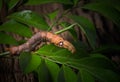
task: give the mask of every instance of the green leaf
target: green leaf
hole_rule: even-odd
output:
[[[4,23],[4,24],[0,26],[0,31],[11,32],[18,34],[25,37],[31,37],[32,35],[32,31],[29,29],[31,28],[29,28],[25,25],[20,23],[13,20],[10,20]]]
[[[66,82],[65,79],[64,75],[64,71],[62,67],[61,68],[58,75],[57,80],[57,82]]]
[[[42,16],[41,16],[36,13],[29,10],[25,10],[23,11],[14,13],[8,16],[8,18],[10,18],[15,19],[15,20],[24,24],[28,24],[26,25],[31,26],[44,30],[47,30],[49,27],[45,20],[44,20]]]
[[[51,77],[52,77],[48,68],[44,60],[43,60],[37,70],[39,82],[53,82]]]
[[[93,56],[87,58],[86,56],[86,58],[82,58],[80,61],[81,63],[85,65],[85,64],[89,64],[87,65],[91,67],[96,67],[108,69],[114,69],[113,64],[114,63],[110,63],[112,62],[106,57],[101,55],[100,57],[100,55],[98,56],[98,54],[94,54],[95,56],[91,55]],[[97,55],[97,56],[96,56],[96,55]]]
[[[120,82],[120,80],[119,75],[118,75],[114,72],[110,70],[98,68],[92,68],[88,70],[85,71],[87,71],[95,77],[102,82]]]
[[[115,70],[113,64],[109,59],[104,56],[100,55],[93,55],[86,57],[79,58],[78,56],[78,58],[74,57],[78,54],[70,54],[70,52],[68,52],[64,49],[57,50],[53,52],[51,51],[50,50],[50,49],[54,50],[53,48],[49,46],[49,51],[47,51],[47,53],[43,53],[43,51],[45,52],[44,50],[41,52],[38,50],[36,53],[40,55],[40,56],[46,60],[50,60],[50,61],[65,65],[80,70],[78,69],[83,69],[94,76],[98,79],[102,80],[102,82],[110,82],[108,81],[112,82],[108,79],[112,77],[112,73],[113,74],[113,78],[112,78],[113,80],[111,81],[115,80],[115,82],[119,82],[118,78],[116,81],[115,75],[117,77],[119,76],[114,72],[113,71]],[[61,69],[58,75],[58,80],[61,80],[58,82],[64,82],[66,81],[64,73],[64,71],[65,70]],[[107,78],[101,78],[105,76]],[[88,76],[89,78],[91,77],[89,76]],[[103,70],[105,71],[102,71]]]
[[[73,54],[67,50],[65,49],[59,48],[55,46],[51,45],[47,45],[45,46],[42,48],[41,48],[37,51],[34,53],[38,54],[45,59],[46,59],[50,60],[49,59],[53,62],[56,62],[62,64],[66,61],[70,59],[66,57],[71,57]],[[78,56],[77,55],[73,56],[78,58]],[[47,57],[44,57],[45,56]],[[57,59],[57,60],[56,61],[56,59]]]
[[[55,63],[48,60],[45,60],[46,64],[46,65],[48,68],[52,77],[53,81],[53,82],[57,82],[57,77],[60,69],[58,65]]]
[[[58,54],[61,54],[61,57],[63,54],[64,56],[70,56],[70,55],[73,55],[70,51],[68,51],[67,49],[62,48],[55,46],[55,45],[51,44],[50,45],[45,45],[42,47],[35,52],[41,55],[50,55],[51,56],[51,55],[58,55]],[[74,55],[75,58],[81,58],[89,55],[86,53],[86,50],[83,49],[83,48],[81,49],[81,47],[78,47],[76,48],[76,53],[73,53],[77,55]],[[81,44],[78,44],[78,42],[76,43],[76,46],[81,46]],[[61,54],[62,53],[62,54]]]
[[[105,57],[101,56],[95,56],[91,55],[90,57],[82,57],[78,54],[75,54],[73,57],[73,54],[72,54],[68,51],[65,49],[61,49],[57,50],[55,49],[56,47],[52,45],[49,45],[45,46],[41,48],[37,51],[35,52],[41,56],[46,56],[45,60],[46,59],[49,59],[54,62],[56,62],[62,64],[69,64],[74,67],[79,68],[83,67],[87,68],[91,67],[89,68],[94,67],[96,67],[110,69],[114,69],[113,63],[111,63],[111,61]],[[95,55],[97,55],[96,53]]]
[[[70,61],[66,63],[69,64],[74,67],[78,69],[81,68],[87,68],[88,69],[93,67],[96,68],[100,68],[109,69],[113,70],[114,68],[114,66],[112,62],[105,57],[99,56],[94,56],[90,57],[85,57],[78,60],[68,60]],[[96,53],[96,55],[97,55],[97,54]],[[73,62],[72,63],[72,61],[73,61]]]
[[[11,36],[2,32],[0,32],[0,44],[5,44],[18,45],[17,41]]]
[[[60,72],[59,70],[58,81],[56,82],[77,82],[77,77],[74,71],[69,67],[63,65],[61,68]]]
[[[75,7],[78,3],[80,1],[78,0],[72,0],[74,4]]]
[[[42,47],[38,50],[35,52],[42,55],[42,54],[47,55],[53,55],[54,54],[53,51],[55,51],[59,49],[59,48],[53,45],[45,45]]]
[[[74,71],[69,67],[63,65],[64,74],[65,80],[65,82],[77,82],[77,77]]]
[[[69,66],[69,64],[74,67],[79,68],[83,67],[88,68],[95,67],[108,69],[112,69],[114,68],[113,65],[109,59],[104,56],[100,56],[99,54],[92,54],[91,56],[85,57],[81,57],[81,58],[77,56],[77,54],[74,55],[70,53],[70,52],[65,49],[61,49],[57,50],[55,49],[56,47],[52,45],[47,45],[41,48],[37,51],[35,52],[41,56],[46,56],[45,59],[50,59],[51,61],[63,64],[68,64]]]
[[[18,9],[18,8],[26,3],[27,3],[28,0],[9,0],[7,1],[8,5],[8,9],[11,10],[14,8]]]
[[[112,81],[117,82],[119,82],[120,80],[118,78],[117,72],[116,74],[111,68],[112,67],[113,68],[112,64],[110,65],[109,65],[111,62],[108,61],[108,64],[104,61],[98,62],[98,61],[102,59],[99,59],[95,58],[98,60],[93,60],[94,62],[92,62],[87,59],[84,63],[84,61],[80,61],[79,64],[75,64],[75,62],[70,64],[74,67],[75,65],[75,68],[80,69],[81,69],[81,68],[85,70],[91,74],[98,79],[102,81],[100,82],[114,82]],[[104,57],[97,56],[96,57],[102,58]],[[86,61],[88,61],[92,63],[87,63]],[[95,65],[94,61],[95,62],[97,63]],[[83,57],[82,59],[84,59]],[[110,78],[112,79],[109,79]]]
[[[77,56],[77,54],[74,55],[72,54],[68,51],[64,49],[54,50],[56,48],[53,46],[48,45],[46,46],[45,46],[37,51],[35,52],[41,56],[46,56],[45,60],[46,58],[47,60],[47,58],[54,62],[60,63],[62,64],[66,64],[70,65],[69,64],[74,67],[79,68],[83,67],[87,68],[91,67],[89,68],[94,67],[109,69],[113,69],[114,67],[113,68],[113,63],[111,63],[111,61],[105,57],[101,56],[95,56],[91,55],[90,57],[83,57],[81,58]],[[96,53],[95,55],[97,55]]]
[[[68,50],[58,47],[52,44],[48,45],[46,45],[42,47],[38,50],[35,52],[41,55],[51,55],[49,56],[54,55],[56,55],[58,53],[62,53],[58,51],[62,50],[66,51],[70,53]]]
[[[66,27],[66,31],[67,29],[76,41],[77,38],[77,34],[73,26],[74,26],[74,24],[70,25],[70,24],[66,22],[62,22],[61,25],[65,30]]]
[[[25,52],[27,53],[23,52],[25,53],[21,53],[20,56],[19,60],[20,64],[20,66],[22,70],[25,74],[28,73],[29,73],[37,69],[38,66],[40,65],[41,61],[40,57],[37,55],[29,53]]]
[[[78,78],[81,80],[77,82],[95,82],[95,81],[94,77],[85,70],[84,69],[80,69],[78,74]]]
[[[37,5],[50,3],[57,3],[68,4],[72,4],[71,0],[29,0],[27,4],[28,5]]]
[[[120,50],[120,45],[116,45],[112,44],[113,45],[110,44],[108,45],[102,45],[94,50],[94,51],[91,52],[94,53],[106,53],[115,52],[119,52]]]
[[[120,13],[117,9],[110,5],[103,3],[90,3],[85,5],[81,8],[88,9],[94,11],[95,11],[102,14],[104,16],[111,20],[119,27],[120,27],[119,23],[120,21]]]
[[[8,4],[8,6],[9,10],[16,6],[16,4],[20,1],[18,0],[10,0]]]
[[[48,14],[47,15],[52,22],[53,18],[54,20],[55,18],[58,14],[59,11],[57,10],[54,11]]]
[[[120,0],[105,0],[104,2],[100,0],[94,0],[94,2],[101,3],[113,6],[115,8],[120,11]]]
[[[21,69],[24,73],[26,70],[26,68],[30,61],[32,57],[30,53],[21,53],[19,59]]]
[[[96,43],[96,38],[97,36],[95,28],[92,22],[88,20],[89,19],[82,17],[84,16],[80,16],[72,15],[73,16],[69,16],[77,23],[78,23],[78,25],[82,31],[83,31],[87,38],[89,43],[93,49],[95,49]]]

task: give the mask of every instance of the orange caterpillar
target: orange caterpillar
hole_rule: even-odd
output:
[[[68,49],[70,51],[72,52],[70,53],[74,53],[75,52],[75,48],[71,43],[66,40],[65,40],[61,37],[58,35],[54,34],[50,32],[41,31],[39,32],[34,35],[25,43],[21,45],[12,47],[7,50],[9,50],[11,54],[18,54],[23,51],[28,51],[26,50],[30,51],[31,48],[36,46],[36,45],[42,41],[42,42],[46,41],[45,42],[47,41],[54,44],[55,45],[59,47],[62,47]]]

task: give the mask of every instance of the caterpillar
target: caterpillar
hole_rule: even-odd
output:
[[[39,32],[34,35],[29,39],[28,40],[27,42],[18,46],[14,46],[7,49],[8,50],[9,50],[11,54],[18,54],[23,51],[30,51],[30,49],[35,47],[38,43],[43,42],[48,42],[52,43],[57,46],[60,47],[62,47],[68,49],[70,51],[72,52],[70,53],[74,53],[76,51],[74,46],[68,41],[64,39],[58,35],[55,34],[51,32],[41,31]]]

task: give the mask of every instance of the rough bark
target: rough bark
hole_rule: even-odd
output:
[[[14,57],[6,57],[4,58],[0,58],[0,82],[36,82],[36,80],[34,76],[32,75],[34,74],[29,74],[27,75],[23,74],[19,66],[19,63],[18,58]]]

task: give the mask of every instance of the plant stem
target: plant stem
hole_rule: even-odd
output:
[[[77,24],[75,23],[63,29],[56,32],[55,33],[55,34],[59,34],[70,29],[71,28]]]
[[[65,15],[71,10],[69,9],[67,9],[67,10],[63,12],[59,18],[52,24],[48,30],[48,31],[52,29],[52,27],[53,27],[58,24],[58,23],[63,17]]]
[[[5,52],[0,54],[0,57],[5,56],[11,53],[8,51]]]

